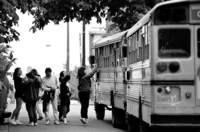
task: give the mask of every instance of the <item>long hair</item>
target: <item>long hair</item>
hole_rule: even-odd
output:
[[[80,80],[84,75],[85,77],[85,69],[87,68],[83,67],[80,67],[78,70],[77,78]]]
[[[59,80],[60,84],[61,83],[65,75],[65,73],[66,72],[62,71],[60,73]]]
[[[13,76],[13,80],[15,80],[18,76],[18,74],[21,69],[22,68],[18,67],[14,70]]]

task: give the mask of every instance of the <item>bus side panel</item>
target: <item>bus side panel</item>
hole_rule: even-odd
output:
[[[116,78],[115,85],[116,87],[114,91],[114,107],[117,108],[124,110],[125,108],[124,106],[126,93],[125,90],[125,86],[124,86],[125,84],[123,82],[124,78],[123,80],[123,75],[122,68],[116,68]]]
[[[150,124],[150,120],[151,122],[150,118],[152,107],[152,102],[151,98],[152,88],[150,83],[151,77],[150,70],[151,72],[150,64],[150,60],[146,60],[145,62],[144,60],[143,67],[143,79],[142,86],[143,84],[142,89],[142,103],[143,101],[142,106],[142,117],[143,121],[144,121],[149,124]]]
[[[109,105],[107,106],[111,105],[110,98],[111,100],[110,93],[111,89],[113,89],[113,84],[108,82],[100,82],[97,84],[96,93],[96,102],[102,104]]]
[[[100,78],[96,83],[96,93],[95,91],[96,95],[95,95],[96,97],[95,98],[97,103],[102,104],[106,104],[104,105],[110,106],[111,104],[111,91],[115,90],[114,89],[114,82],[113,77],[114,79],[114,74],[111,69],[107,69],[105,70],[106,69],[100,71]]]
[[[131,69],[132,74],[132,78],[130,82],[127,85],[127,110],[128,114],[130,114],[138,118],[139,118],[139,96],[142,96],[142,120],[147,123],[150,123],[150,117],[152,109],[152,97],[151,95],[152,91],[150,82],[151,78],[151,71],[150,64],[150,60],[146,60],[142,63],[144,64],[139,63],[136,65],[132,65],[132,71]]]
[[[130,65],[128,69],[130,73],[130,79],[127,84],[127,111],[129,114],[134,116],[137,117],[139,116],[138,109],[139,111],[139,99],[138,101],[141,92],[142,90],[142,86],[141,82],[142,78],[142,69],[141,71],[142,64],[143,63],[139,62],[138,63]]]

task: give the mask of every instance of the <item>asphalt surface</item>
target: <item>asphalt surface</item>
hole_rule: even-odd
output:
[[[69,123],[70,124],[66,125],[62,123],[59,125],[54,125],[52,113],[52,111],[50,111],[51,119],[50,125],[46,125],[44,120],[40,121],[38,121],[38,126],[29,126],[27,125],[29,121],[28,122],[28,117],[27,113],[25,109],[25,105],[23,103],[22,109],[20,113],[20,120],[25,124],[21,125],[12,125],[8,123],[9,124],[4,125],[0,125],[0,132],[67,132],[103,132],[125,132],[125,130],[114,128],[112,127],[111,118],[111,112],[107,111],[106,112],[105,119],[104,121],[98,120],[96,120],[94,109],[94,106],[91,104],[89,108],[89,112],[88,116],[89,116],[88,124],[82,124],[80,121],[80,106],[79,102],[75,101],[71,101],[71,109],[68,115]],[[8,107],[8,111],[12,111],[15,107],[15,104],[9,104]],[[8,119],[7,122],[9,121]]]

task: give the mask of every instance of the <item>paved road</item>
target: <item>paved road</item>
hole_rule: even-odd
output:
[[[108,110],[106,113],[105,119],[104,121],[96,120],[95,117],[94,109],[93,105],[90,105],[89,112],[89,122],[87,125],[83,125],[80,121],[79,110],[80,112],[80,106],[78,102],[74,101],[72,101],[71,108],[71,110],[68,116],[70,121],[69,125],[59,124],[61,125],[54,125],[53,122],[53,117],[51,117],[51,124],[49,125],[45,125],[45,121],[40,121],[38,122],[38,126],[35,127],[27,126],[28,120],[27,114],[24,104],[20,116],[20,118],[24,125],[16,126],[10,125],[6,125],[0,126],[0,132],[67,132],[92,132],[125,132],[125,130],[123,130],[117,129],[112,127],[111,122],[111,114]],[[14,105],[9,105],[9,106],[8,110],[12,110],[14,109]]]

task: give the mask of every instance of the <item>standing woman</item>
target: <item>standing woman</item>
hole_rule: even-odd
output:
[[[83,124],[87,124],[88,120],[88,110],[90,97],[91,89],[91,78],[95,73],[97,69],[98,68],[94,68],[89,74],[86,74],[86,70],[85,67],[80,67],[78,71],[78,73],[77,77],[79,81],[78,89],[79,93],[78,92],[80,102],[81,104],[81,119],[80,119]]]
[[[11,124],[15,125],[19,124],[17,125],[24,124],[19,121],[19,115],[22,105],[23,100],[22,102],[23,85],[23,78],[21,77],[22,73],[21,67],[20,69],[19,67],[15,69],[14,72],[13,77],[15,89],[15,95],[16,103],[16,107],[12,114],[11,119]]]
[[[36,108],[36,104],[38,100],[39,88],[41,88],[41,83],[40,79],[36,73],[37,73],[35,69],[34,68],[31,72],[26,75],[27,78],[25,83],[26,87],[24,90],[24,100],[26,104],[26,108],[28,113],[29,119],[29,125],[32,126],[37,126],[37,117]]]

